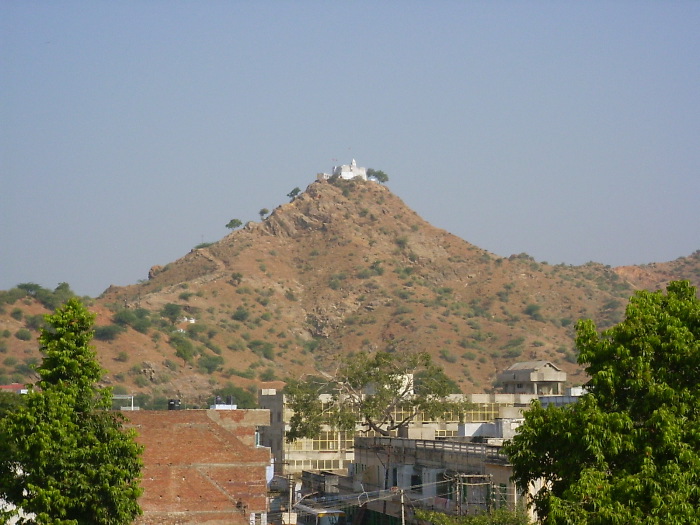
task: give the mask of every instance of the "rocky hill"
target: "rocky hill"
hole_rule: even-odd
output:
[[[499,257],[427,223],[383,185],[372,182],[338,180],[313,183],[289,203],[281,205],[259,223],[250,222],[214,244],[198,247],[177,261],[151,268],[147,281],[124,287],[111,287],[88,304],[98,314],[96,345],[102,364],[108,371],[105,381],[121,393],[140,393],[140,405],[163,407],[168,398],[179,397],[186,406],[203,406],[214,391],[250,395],[259,383],[331,369],[340,355],[362,349],[428,350],[464,392],[491,391],[496,373],[518,360],[548,359],[567,370],[571,384],[582,384],[586,379],[577,365],[573,326],[578,318],[592,318],[603,328],[620,320],[627,300],[636,288],[662,288],[670,279],[687,279],[700,284],[700,251],[672,262],[617,268],[591,262],[582,266],[554,265],[538,262],[526,254]],[[31,380],[30,364],[41,358],[35,341],[41,313],[48,311],[35,294],[16,289],[0,293],[0,352],[0,382]]]

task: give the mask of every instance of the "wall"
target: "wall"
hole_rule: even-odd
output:
[[[226,411],[204,410],[175,410],[170,411],[137,411],[126,414],[129,421],[126,427],[135,429],[138,434],[137,441],[144,446],[143,460],[144,464],[142,485],[144,492],[139,502],[145,514],[134,523],[141,525],[164,524],[248,525],[250,512],[266,512],[266,468],[270,462],[270,449],[255,446],[256,427],[269,424],[269,412],[265,410],[244,410]]]

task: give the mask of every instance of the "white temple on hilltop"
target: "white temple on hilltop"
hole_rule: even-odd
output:
[[[343,179],[348,180],[360,177],[363,180],[367,180],[367,169],[364,167],[358,167],[354,158],[349,165],[333,166],[332,174],[322,173],[318,175],[318,179],[328,179],[332,176],[337,176]]]

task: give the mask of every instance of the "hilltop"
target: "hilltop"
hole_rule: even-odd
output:
[[[147,281],[124,287],[111,287],[88,305],[97,313],[98,337],[95,343],[103,366],[108,370],[106,381],[120,392],[141,392],[141,405],[162,406],[167,398],[178,397],[188,406],[204,404],[213,391],[230,384],[251,391],[261,382],[332,369],[339,355],[363,349],[428,350],[463,392],[491,391],[496,374],[516,360],[546,359],[554,362],[568,372],[571,384],[583,384],[586,379],[577,364],[572,331],[578,318],[592,318],[602,328],[620,321],[628,297],[638,288],[657,289],[674,279],[688,279],[697,286],[700,282],[700,251],[672,262],[615,268],[593,262],[582,266],[548,265],[523,253],[501,258],[426,222],[383,185],[368,180],[338,180],[313,182],[290,202],[281,205],[261,222],[250,222],[214,243],[198,247],[176,261],[149,269]],[[49,310],[29,295],[4,304],[0,316],[0,331],[4,331],[1,377],[28,380],[26,365],[39,358],[35,340],[38,314]],[[14,336],[22,328],[33,333],[28,341]]]

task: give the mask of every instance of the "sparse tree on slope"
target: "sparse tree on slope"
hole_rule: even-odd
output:
[[[375,179],[379,182],[382,183],[386,183],[389,179],[388,175],[384,172],[381,170],[377,170],[370,168],[366,171],[367,176]]]
[[[543,483],[533,501],[539,517],[545,524],[589,525],[626,524],[659,525],[700,523],[700,328],[700,304],[695,289],[686,281],[669,283],[666,292],[639,291],[630,299],[624,321],[599,335],[592,321],[578,321],[576,342],[580,352],[579,361],[590,375],[589,392],[576,404],[561,408],[543,408],[536,403],[526,414],[524,425],[506,448],[513,465],[514,479],[522,489],[535,483]]]
[[[33,517],[20,518],[19,523],[56,524],[128,524],[141,513],[137,500],[140,495],[141,447],[135,443],[133,431],[124,431],[122,415],[111,411],[111,390],[97,387],[103,372],[89,343],[92,337],[94,316],[74,297],[52,315],[46,315],[47,328],[42,331],[39,341],[45,357],[37,369],[39,380],[26,396],[25,406],[0,420],[0,497]],[[9,518],[14,511],[0,513],[0,517]]]
[[[242,221],[238,219],[234,218],[235,219],[231,219],[226,225],[226,228],[230,229],[234,229],[238,228],[242,225]]]
[[[316,437],[326,424],[341,430],[354,430],[358,422],[367,430],[373,430],[382,435],[390,435],[391,431],[406,426],[421,413],[436,417],[452,410],[460,410],[464,405],[446,400],[446,396],[455,392],[455,387],[440,367],[434,364],[428,353],[405,353],[380,351],[375,353],[363,352],[344,358],[333,377],[326,380],[288,381],[286,390],[288,405],[294,412],[286,438],[290,441],[303,437]],[[321,393],[331,393],[330,399],[322,401],[318,398]]]

